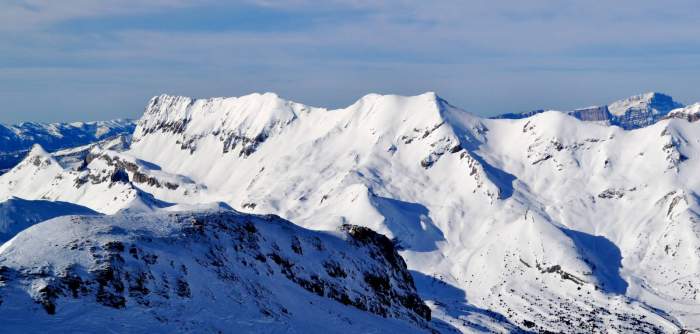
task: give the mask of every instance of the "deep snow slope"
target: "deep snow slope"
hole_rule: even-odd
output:
[[[151,100],[136,130],[129,155],[155,164],[167,173],[186,176],[207,187],[207,200],[223,200],[236,209],[259,213],[275,213],[309,228],[327,230],[348,223],[366,226],[395,239],[436,317],[463,331],[504,330],[502,326],[516,326],[524,329],[574,332],[607,331],[672,332],[700,326],[697,291],[700,265],[697,255],[699,238],[695,224],[696,183],[691,176],[695,163],[698,123],[665,120],[634,132],[582,121],[558,112],[545,112],[520,120],[483,120],[457,108],[432,93],[412,97],[367,95],[346,109],[332,110],[303,106],[268,93],[242,97],[197,100],[161,95]],[[186,202],[191,199],[170,197],[169,202]]]
[[[33,226],[0,247],[0,312],[4,332],[98,332],[105,331],[138,333],[169,332],[303,333],[340,332],[426,333],[431,331],[430,310],[417,295],[412,277],[390,240],[365,228],[347,225],[332,233],[308,231],[274,216],[254,216],[227,210],[205,210],[105,216],[78,216],[59,218]]]

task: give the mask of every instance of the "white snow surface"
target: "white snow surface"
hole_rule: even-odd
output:
[[[233,98],[196,99],[163,95],[152,98],[136,128],[130,150],[121,152],[95,147],[84,170],[70,170],[37,149],[24,162],[0,177],[0,199],[12,196],[72,202],[106,214],[124,212],[169,210],[226,208],[257,214],[273,213],[312,230],[334,230],[347,223],[368,227],[397,241],[422,297],[433,310],[433,327],[440,332],[504,332],[516,330],[566,332],[676,332],[700,329],[700,239],[697,171],[700,166],[700,123],[668,118],[643,128],[632,130],[583,122],[560,112],[545,112],[523,119],[483,119],[457,108],[431,92],[413,97],[369,94],[347,108],[333,110],[304,106],[269,93]],[[29,229],[47,228],[54,220]],[[89,181],[76,188],[76,179]]]

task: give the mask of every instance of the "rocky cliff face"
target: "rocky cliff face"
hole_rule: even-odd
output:
[[[569,113],[569,115],[573,116],[580,120],[592,122],[598,122],[604,124],[610,124],[612,117],[609,111],[607,106],[595,106],[586,108],[578,109]]]
[[[411,332],[428,331],[431,312],[418,295],[411,275],[389,239],[365,228],[347,225],[334,235],[305,230],[274,216],[252,216],[225,210],[196,212],[61,218],[44,223],[22,233],[0,248],[0,309],[6,331],[15,328],[61,331],[68,328],[90,331],[109,324],[131,324],[132,329],[158,328],[170,330],[223,331],[240,326],[247,321],[265,321],[273,332],[287,328],[334,331],[338,320],[353,328],[361,328],[372,321],[385,330],[392,328]],[[60,320],[75,314],[82,315],[66,323]]]

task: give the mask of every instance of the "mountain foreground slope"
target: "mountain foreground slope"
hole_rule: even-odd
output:
[[[432,92],[412,97],[369,94],[345,109],[331,110],[306,106],[268,93],[232,98],[196,99],[164,95],[151,99],[131,138],[131,146],[114,150],[100,146],[88,148],[81,164],[66,164],[36,146],[23,162],[0,177],[0,201],[15,196],[27,199],[69,202],[115,217],[141,216],[148,229],[166,223],[161,210],[218,202],[250,214],[276,214],[308,229],[334,231],[348,224],[367,227],[392,239],[404,259],[420,296],[431,309],[431,322],[398,319],[403,327],[444,332],[617,332],[670,333],[700,329],[700,242],[698,182],[694,176],[700,155],[700,123],[693,123],[694,107],[683,108],[655,95],[606,107],[607,113],[639,120],[650,111],[655,119],[639,126],[622,127],[557,112],[534,113],[520,119],[483,119],[456,108]],[[0,267],[16,261],[7,249],[36,249],[28,234],[67,224],[67,218],[42,223],[24,231],[0,249]],[[121,226],[123,218],[79,218],[81,226],[103,220]],[[22,267],[37,268],[38,263],[23,262]],[[266,289],[275,289],[279,281],[270,281]],[[300,263],[313,260],[301,255]]]
[[[333,330],[339,326],[348,326],[360,331],[377,330],[384,332],[425,332],[429,330],[430,310],[417,295],[410,273],[388,239],[362,227],[345,225],[335,234],[314,232],[302,229],[277,217],[244,215],[227,209],[139,215],[87,216],[70,216],[47,221],[26,230],[0,248],[0,290],[4,332],[97,332],[109,327],[111,331],[128,332],[167,331],[276,333],[289,331],[314,332]]]

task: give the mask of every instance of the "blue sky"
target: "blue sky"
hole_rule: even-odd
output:
[[[252,92],[273,91],[289,99],[316,106],[343,107],[370,92],[410,95],[432,90],[456,105],[481,116],[543,108],[566,109],[604,103],[646,91],[663,91],[686,103],[700,101],[700,5],[697,0],[533,1],[364,1],[252,0],[248,1],[132,0],[5,0],[0,5],[0,122],[92,120],[139,116],[150,96],[165,93],[202,97],[243,95]]]

